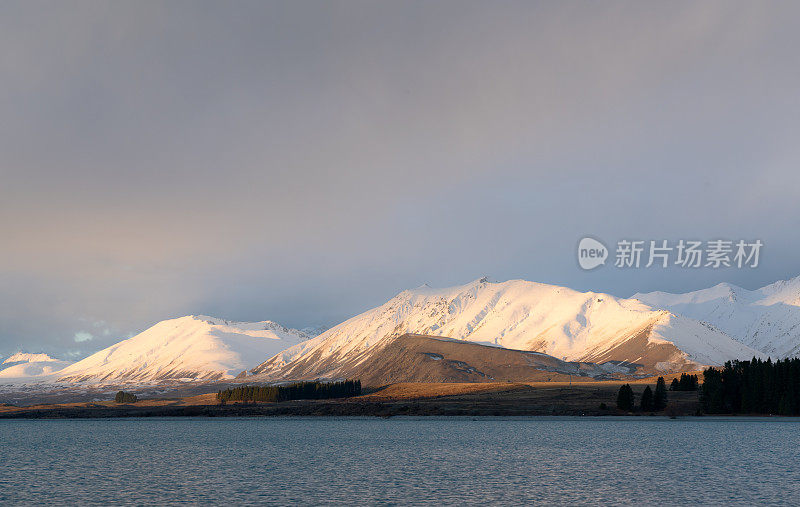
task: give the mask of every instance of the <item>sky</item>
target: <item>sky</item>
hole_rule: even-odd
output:
[[[165,319],[195,313],[246,321],[271,319],[291,327],[334,325],[421,283],[442,287],[463,284],[485,275],[494,280],[525,279],[628,297],[641,290],[689,291],[728,281],[751,289],[800,275],[800,142],[800,33],[795,29],[800,7],[796,2],[538,2],[404,1],[176,2],[3,2],[0,15],[0,356],[20,350],[78,359]],[[576,245],[585,236],[598,238],[612,250],[619,239],[759,239],[764,243],[758,268],[614,268],[613,261],[588,272],[577,266]]]

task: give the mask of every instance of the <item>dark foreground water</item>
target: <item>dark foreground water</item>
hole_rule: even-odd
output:
[[[663,504],[800,503],[800,421],[781,419],[757,420],[747,418],[670,420],[647,418],[560,418],[500,419],[496,418],[288,419],[162,419],[56,420],[0,420],[0,504],[175,504],[179,503],[242,504],[516,504],[630,503]]]

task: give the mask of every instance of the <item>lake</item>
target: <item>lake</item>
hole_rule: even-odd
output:
[[[709,504],[797,503],[800,499],[800,421],[795,419],[699,418],[673,420],[647,417],[605,418],[165,418],[81,420],[0,420],[0,504],[176,504],[180,503],[241,504],[538,504],[610,503]]]

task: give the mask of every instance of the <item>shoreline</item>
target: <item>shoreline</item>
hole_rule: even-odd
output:
[[[319,400],[298,400],[275,402],[218,402],[214,391],[190,396],[163,398],[145,398],[133,403],[117,403],[110,401],[43,403],[27,406],[0,405],[0,419],[94,419],[163,417],[176,418],[209,417],[362,417],[379,418],[402,417],[569,417],[669,419],[678,418],[778,418],[769,414],[701,414],[698,391],[668,391],[667,409],[659,412],[625,412],[616,408],[616,396],[622,382],[564,383],[533,382],[529,383],[403,383],[391,384],[355,397]],[[631,383],[637,400],[648,383]]]
[[[11,406],[0,406],[0,419],[33,419],[152,417],[265,417],[269,416],[292,417],[360,416],[375,417],[413,416],[516,417],[547,416],[595,416],[650,417],[650,413],[633,412],[627,413],[616,409],[616,397],[620,382],[584,384],[522,383],[451,383],[443,384],[408,383],[392,384],[370,393],[350,398],[319,400],[299,400],[275,402],[230,402],[223,404],[216,401],[216,393],[208,393],[182,398],[163,398],[145,399],[129,404],[120,404],[109,401]],[[693,416],[698,413],[699,405],[697,392],[670,392],[667,410],[652,414],[665,417]],[[634,389],[640,393],[646,386],[633,384]]]

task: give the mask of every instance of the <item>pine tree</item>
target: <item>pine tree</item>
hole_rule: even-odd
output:
[[[672,383],[669,390],[672,391],[692,391],[697,390],[698,386],[698,379],[697,375],[690,375],[685,373],[681,373],[680,379],[673,379]]]
[[[641,398],[640,405],[642,412],[649,412],[653,410],[654,406],[654,397],[652,389],[648,385],[644,391]]]
[[[663,410],[667,404],[667,393],[665,381],[663,377],[658,377],[654,395],[653,404],[653,409],[657,411]]]
[[[617,407],[621,410],[628,411],[632,411],[634,408],[634,399],[633,392],[629,384],[625,384],[620,387],[618,392],[617,401]]]
[[[713,368],[708,368],[703,372],[704,380],[700,396],[700,400],[702,405],[703,411],[710,414],[719,413],[724,413],[724,397],[721,372]]]

